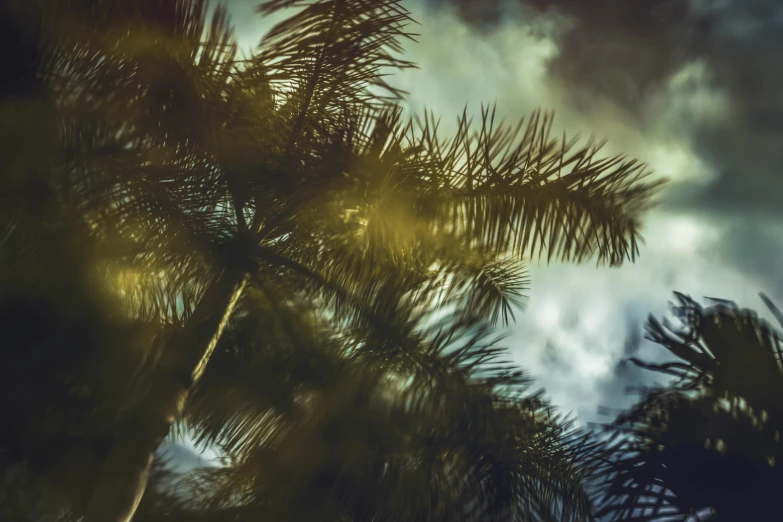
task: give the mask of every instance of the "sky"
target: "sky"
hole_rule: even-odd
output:
[[[410,92],[405,104],[412,113],[428,109],[441,116],[446,131],[465,107],[478,112],[481,103],[497,103],[498,114],[512,122],[538,108],[556,111],[555,130],[607,138],[606,154],[623,153],[646,162],[655,175],[671,179],[655,209],[647,215],[643,232],[646,242],[636,263],[617,268],[595,268],[595,264],[531,266],[532,283],[527,310],[519,314],[506,342],[512,356],[546,391],[556,406],[577,416],[581,423],[611,420],[599,412],[599,407],[618,408],[633,402],[625,388],[652,382],[654,375],[622,362],[630,355],[653,361],[667,358],[663,349],[642,338],[647,315],[664,316],[675,289],[700,300],[706,296],[730,299],[771,319],[758,296],[761,291],[783,305],[783,97],[783,68],[778,61],[783,54],[783,3],[778,0],[429,0],[402,0],[419,25],[410,28],[421,36],[406,46],[406,56],[421,68],[396,74],[390,82]],[[228,0],[241,48],[250,49],[274,20],[264,20],[254,13],[255,0]]]

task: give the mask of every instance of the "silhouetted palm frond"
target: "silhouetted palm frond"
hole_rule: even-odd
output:
[[[783,455],[779,434],[783,426],[783,370],[780,363],[781,333],[751,311],[723,299],[706,309],[687,296],[677,293],[679,305],[673,310],[683,325],[678,328],[650,319],[647,326],[649,338],[666,348],[682,362],[640,365],[652,370],[672,374],[679,378],[670,387],[649,393],[629,412],[620,416],[608,429],[613,433],[607,460],[604,506],[600,514],[613,515],[612,520],[686,520],[697,512],[711,510],[710,520],[738,520],[746,517],[763,519],[775,510],[775,493],[783,483],[783,475],[776,464]]]
[[[313,375],[293,392],[295,408],[265,407],[258,400],[243,402],[240,408],[226,404],[226,418],[217,424],[225,427],[215,440],[232,458],[227,468],[202,470],[189,487],[199,492],[196,512],[213,513],[204,520],[220,520],[229,516],[245,521],[259,516],[287,520],[507,520],[583,520],[589,517],[591,503],[581,485],[583,477],[578,433],[548,415],[540,395],[525,393],[527,380],[514,367],[497,359],[503,355],[486,327],[467,321],[443,320],[390,336],[409,343],[395,351],[393,341],[382,348],[365,339],[363,349],[331,354],[336,373],[325,379]],[[233,389],[264,389],[261,373],[245,384],[233,382]],[[283,359],[277,374],[288,375]],[[236,438],[240,433],[253,433],[252,438]]]
[[[526,299],[524,292],[529,288],[530,280],[526,267],[520,260],[506,258],[475,265],[468,263],[461,267],[452,268],[453,278],[444,284],[448,287],[446,300],[455,300],[454,305],[466,313],[488,318],[493,327],[501,319],[504,326],[509,325],[514,319],[514,310],[522,309]]]
[[[514,126],[495,122],[496,110],[482,107],[480,124],[476,130],[464,111],[453,139],[439,139],[437,121],[429,114],[419,121],[416,141],[423,146],[436,171],[432,173],[435,201],[443,205],[451,220],[448,229],[465,235],[478,248],[540,257],[547,251],[547,258],[581,262],[596,254],[598,263],[621,264],[624,259],[633,260],[638,253],[639,231],[638,211],[643,211],[663,180],[645,181],[648,174],[643,164],[620,157],[597,158],[601,145],[590,141],[574,150],[577,141],[551,137],[552,115],[536,112]]]

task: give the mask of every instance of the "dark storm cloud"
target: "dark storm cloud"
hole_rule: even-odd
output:
[[[488,28],[500,21],[503,15],[503,2],[500,0],[485,0],[481,1],[469,0],[430,0],[426,3],[436,7],[441,5],[450,3],[456,6],[461,17],[473,25],[484,28]]]
[[[715,168],[718,178],[697,199],[713,206],[714,210],[735,214],[783,217],[783,204],[780,199],[783,192],[783,89],[783,4],[777,1],[744,1],[748,3],[734,2],[716,22],[713,36],[704,50],[718,82],[727,89],[735,106],[735,118],[721,127],[699,129],[696,142],[697,150]]]
[[[523,5],[545,11],[561,13],[571,20],[570,28],[563,32],[558,43],[560,53],[549,66],[552,77],[566,86],[576,108],[589,113],[597,97],[610,99],[636,117],[643,127],[650,115],[643,112],[646,101],[664,88],[671,77],[687,64],[701,61],[708,66],[714,86],[726,93],[730,103],[731,118],[719,124],[694,121],[686,122],[693,137],[695,150],[716,175],[711,185],[685,187],[671,199],[669,205],[717,213],[745,214],[751,213],[783,219],[783,87],[783,2],[777,0],[515,0]],[[502,19],[501,7],[511,2],[476,0],[450,0],[467,22],[485,30]]]
[[[759,289],[777,301],[783,298],[783,223],[772,221],[765,222],[751,218],[733,219],[723,233],[722,240],[718,241],[715,254],[727,265],[735,268],[739,271],[753,276],[765,286]]]

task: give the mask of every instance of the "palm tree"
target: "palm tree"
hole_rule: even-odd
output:
[[[642,164],[618,158],[595,159],[599,147],[550,137],[551,118],[537,114],[513,127],[495,121],[495,110],[484,110],[478,129],[463,113],[456,135],[443,140],[431,115],[405,123],[395,102],[402,94],[383,80],[389,70],[413,65],[396,57],[410,17],[397,1],[326,0],[315,2],[269,0],[260,4],[263,15],[296,6],[301,9],[271,30],[252,59],[238,62],[225,11],[218,8],[207,29],[205,2],[184,0],[128,2],[76,0],[61,2],[39,1],[46,60],[41,73],[54,97],[67,174],[53,183],[63,198],[72,202],[103,247],[101,264],[134,319],[166,325],[160,358],[143,395],[135,399],[99,475],[85,521],[129,520],[144,490],[146,471],[158,446],[182,412],[188,396],[201,377],[238,302],[250,288],[268,294],[304,293],[345,327],[363,328],[377,320],[371,311],[381,282],[399,280],[413,288],[432,289],[450,282],[448,297],[470,304],[478,313],[507,318],[520,289],[519,263],[524,255],[580,261],[596,256],[598,262],[618,265],[638,254],[639,220],[659,182],[647,182]]]
[[[318,326],[297,323],[298,343],[278,331],[255,310],[232,320],[189,404],[187,420],[206,442],[218,445],[229,458],[225,467],[202,470],[184,484],[191,500],[187,509],[168,515],[169,520],[581,520],[589,519],[591,505],[582,484],[586,472],[579,453],[588,450],[578,432],[550,417],[540,395],[525,393],[527,383],[520,371],[502,361],[503,356],[489,325],[463,318],[428,319],[405,305],[390,308],[381,332],[330,337],[327,329],[308,342],[306,332],[319,332]],[[143,513],[141,521],[159,520],[157,513]],[[292,320],[308,316],[297,311],[286,315]],[[259,294],[257,306],[271,306]]]
[[[783,428],[783,367],[781,363],[783,334],[751,311],[724,300],[705,308],[683,294],[676,294],[680,305],[675,309],[684,326],[679,329],[650,317],[647,327],[649,337],[669,350],[679,360],[662,364],[650,364],[634,361],[642,367],[674,376],[677,380],[668,387],[650,392],[630,411],[619,416],[610,429],[615,435],[610,450],[603,513],[614,513],[614,520],[686,520],[701,513],[705,520],[767,520],[777,509],[776,493],[783,485],[783,474],[778,463],[783,456],[780,433]],[[783,326],[783,314],[762,294],[763,299]]]

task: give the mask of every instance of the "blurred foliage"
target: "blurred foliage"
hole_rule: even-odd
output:
[[[680,327],[650,318],[647,327],[648,337],[666,348],[678,360],[659,364],[649,364],[635,360],[640,366],[677,377],[668,388],[650,390],[635,407],[623,414],[608,428],[611,433],[608,466],[604,468],[603,513],[614,517],[610,520],[686,521],[701,513],[701,520],[729,521],[746,520],[773,520],[779,510],[776,496],[783,486],[783,444],[779,441],[783,427],[783,334],[751,310],[743,309],[728,301],[718,300],[712,306],[704,307],[683,294],[676,294],[679,304],[674,310],[681,323]],[[763,299],[783,327],[783,314],[762,294]]]
[[[495,108],[483,108],[477,125],[463,112],[455,135],[444,138],[432,113],[406,120],[398,102],[404,94],[385,81],[390,71],[414,66],[400,57],[410,17],[397,0],[265,0],[258,8],[263,16],[290,9],[249,60],[239,60],[226,9],[195,0],[9,0],[0,7],[4,75],[0,84],[0,324],[4,329],[0,442],[6,499],[21,498],[51,518],[96,517],[95,504],[140,496],[145,483],[120,474],[146,474],[146,460],[173,421],[226,452],[226,466],[198,473],[187,486],[199,495],[184,503],[167,490],[159,463],[149,471],[151,486],[135,518],[243,519],[268,517],[297,520],[582,520],[590,516],[582,454],[593,446],[548,409],[495,344],[490,325],[509,324],[527,289],[526,257],[618,265],[638,255],[640,219],[659,185],[636,160],[599,157],[600,144],[553,137],[551,115],[536,113],[514,125],[496,121]],[[140,454],[113,468],[113,456],[130,446]]]
[[[581,433],[549,415],[540,395],[527,393],[527,381],[520,372],[498,358],[504,355],[488,327],[474,321],[432,320],[414,316],[395,330],[418,325],[418,333],[408,334],[406,351],[382,338],[358,340],[371,344],[359,349],[356,339],[321,339],[308,355],[304,344],[283,350],[239,350],[236,345],[269,339],[269,331],[254,324],[261,314],[252,314],[231,326],[190,403],[188,422],[207,442],[218,446],[227,457],[224,467],[203,469],[179,485],[194,501],[176,519],[233,520],[510,520],[583,520],[591,508],[581,480],[588,471],[579,464]],[[486,369],[477,373],[477,363]]]

